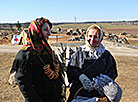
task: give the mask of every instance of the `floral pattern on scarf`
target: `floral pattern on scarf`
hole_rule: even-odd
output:
[[[29,26],[27,34],[27,38],[26,41],[27,39],[27,43],[25,46],[24,44],[22,48],[23,50],[27,50],[27,49],[31,51],[34,50],[38,52],[42,52],[41,51],[43,48],[44,45],[51,54],[52,50],[48,43],[47,42],[44,38],[43,34],[41,30],[41,26],[42,27],[44,23],[48,23],[50,27],[51,28],[52,28],[52,24],[49,22],[50,21],[46,19],[42,17],[43,18],[38,18],[32,21],[30,25]]]

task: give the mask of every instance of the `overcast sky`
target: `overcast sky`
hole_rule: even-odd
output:
[[[52,22],[74,22],[76,16],[76,21],[78,22],[91,21],[120,20],[138,20],[138,0],[1,0],[0,7],[0,23],[15,23],[18,21],[22,23],[23,22],[31,21],[38,17],[43,17],[47,18]]]

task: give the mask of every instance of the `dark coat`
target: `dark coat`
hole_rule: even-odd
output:
[[[92,78],[93,78],[100,75],[101,74],[107,75],[114,80],[117,76],[116,62],[115,61],[113,57],[110,53],[109,51],[105,50],[105,51],[100,58],[96,59],[91,59],[87,58],[84,51],[83,52],[81,48],[78,49],[78,50],[73,56],[68,65],[67,70],[67,74],[69,82],[70,83],[72,83],[70,90],[70,95],[68,101],[69,102],[72,100],[75,94],[82,86],[81,82],[79,81],[79,77],[82,73],[83,74],[87,75],[88,78],[92,80]],[[103,97],[95,90],[93,90],[89,92],[85,90],[83,90],[79,92],[78,95],[88,97]]]
[[[25,98],[25,102],[61,102],[62,97],[63,98],[61,94],[62,89],[61,88],[62,86],[61,79],[59,76],[57,79],[51,80],[44,74],[43,66],[44,66],[43,64],[37,55],[38,54],[33,54],[28,51],[20,50],[16,56],[14,61],[13,64],[13,68],[11,68],[16,70],[16,74],[15,76],[17,80],[18,85],[22,93]],[[52,57],[47,53],[43,54],[45,55],[40,55],[40,56],[45,63],[46,64],[50,64],[52,70],[53,67],[54,69]]]

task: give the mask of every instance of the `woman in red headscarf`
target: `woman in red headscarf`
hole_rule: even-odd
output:
[[[47,41],[50,34],[50,31],[52,27],[52,25],[49,20],[42,17],[43,18],[38,18],[32,21],[30,25],[29,26],[27,34],[27,44],[22,47],[22,48],[17,54],[13,63],[12,69],[14,69],[16,70],[16,74],[15,76],[17,80],[17,83],[25,99],[25,102],[62,102],[64,97],[62,93],[62,81],[61,76],[59,72],[59,63],[54,53],[49,45]]]

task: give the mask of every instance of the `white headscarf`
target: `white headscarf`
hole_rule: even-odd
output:
[[[87,35],[90,29],[94,27],[97,27],[100,31],[100,41],[102,41],[103,35],[103,31],[102,30],[98,25],[94,24],[95,25],[92,25],[89,27],[88,28],[86,32],[87,32],[86,35]]]
[[[83,47],[82,45],[82,51],[90,52],[89,53],[89,57],[93,59],[97,59],[105,52],[105,48],[101,43],[99,47],[91,47],[91,46],[87,40],[86,40],[85,44],[86,43]],[[94,24],[95,25],[91,25],[87,30],[86,37],[88,33],[91,28],[96,27],[100,30],[100,44],[103,38],[103,31],[102,30],[98,25]]]

